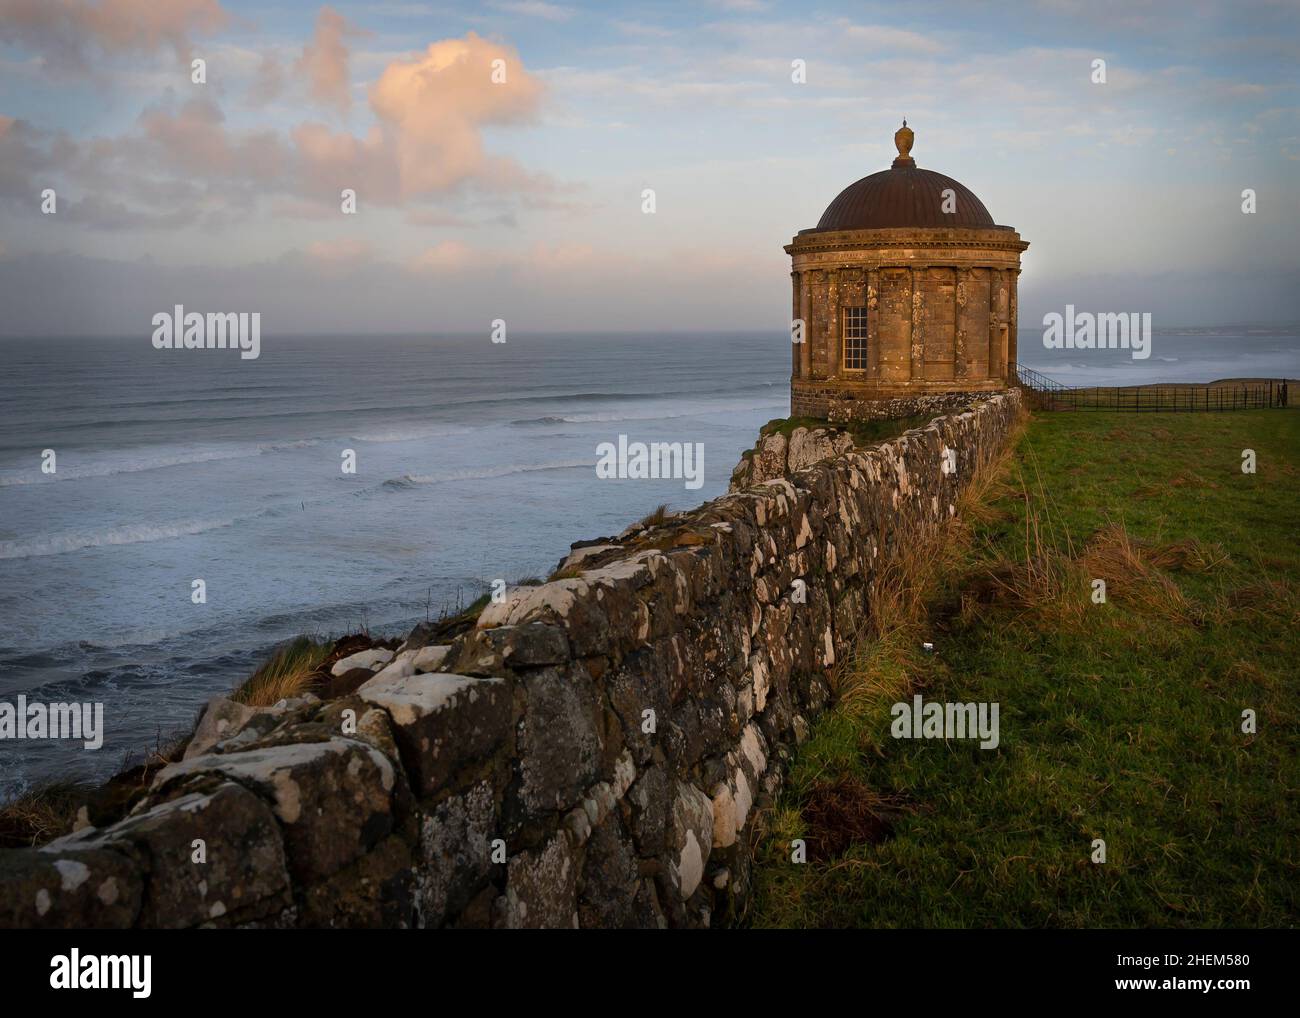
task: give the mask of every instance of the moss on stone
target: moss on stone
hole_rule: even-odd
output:
[[[932,416],[924,414],[898,418],[835,423],[813,417],[795,416],[770,420],[760,430],[760,437],[767,437],[776,434],[789,438],[797,429],[820,429],[848,433],[859,446],[881,442],[928,423]],[[743,458],[752,458],[755,451],[751,448],[742,454]]]

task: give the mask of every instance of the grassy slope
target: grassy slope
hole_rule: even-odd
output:
[[[1300,412],[1255,411],[1221,415],[1045,414],[1033,420],[983,521],[965,538],[944,578],[928,591],[929,617],[899,648],[877,642],[863,648],[858,667],[866,695],[824,717],[804,746],[761,846],[750,923],[761,926],[1294,926],[1300,919],[1300,764],[1297,760],[1297,648],[1300,636]],[[888,707],[902,694],[898,673],[928,700],[1000,702],[1001,747],[983,752],[974,741],[893,740]],[[857,784],[884,798],[866,807],[893,822],[892,834],[799,866],[790,861],[790,839],[816,835],[830,786]],[[1150,547],[1134,561],[1097,546],[1097,533],[1117,524]],[[1064,581],[1058,587],[1023,580],[1027,554]],[[1109,603],[1092,605],[1087,578],[1108,572]],[[1258,735],[1240,732],[1242,709],[1258,712]],[[1090,862],[1092,839],[1106,839],[1108,862]],[[1241,473],[1242,449],[1258,453],[1258,473]],[[1039,524],[1040,542],[1026,541],[1026,513]],[[916,653],[917,637],[935,642],[934,656]]]

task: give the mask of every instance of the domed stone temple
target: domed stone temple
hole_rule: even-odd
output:
[[[889,169],[862,178],[845,189],[829,205],[815,228],[802,230],[784,250],[792,257],[793,302],[791,414],[833,421],[866,420],[948,410],[969,403],[973,394],[1004,390],[1015,383],[1017,295],[1020,255],[1029,246],[1012,227],[996,225],[980,199],[961,183],[935,171],[918,168],[910,154],[915,135],[905,122],[894,138],[898,153]]]

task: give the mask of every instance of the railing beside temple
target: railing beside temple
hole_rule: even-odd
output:
[[[1016,364],[1016,374],[1021,388],[1026,390],[1029,404],[1036,409],[1061,410],[1091,410],[1133,412],[1211,412],[1286,407],[1288,403],[1288,384],[1283,380],[1222,381],[1209,383],[1172,383],[1131,386],[1074,386],[1063,384],[1021,364]]]

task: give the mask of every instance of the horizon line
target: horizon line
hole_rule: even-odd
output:
[[[544,337],[558,336],[585,337],[653,335],[740,335],[752,333],[768,333],[767,327],[738,328],[732,329],[681,327],[676,328],[618,329],[576,329],[512,330],[515,336]],[[486,327],[478,330],[459,329],[430,332],[415,330],[394,330],[378,332],[361,332],[357,330],[331,331],[297,331],[274,333],[274,338],[286,339],[385,338],[425,337],[429,339],[470,337],[491,332]],[[136,340],[149,337],[149,329],[144,329],[140,334],[118,333],[0,333],[0,341],[47,340]],[[1191,329],[1300,328],[1300,319],[1202,323],[1183,323],[1154,327],[1155,333]],[[770,329],[771,335],[787,336],[787,329],[778,327]]]

